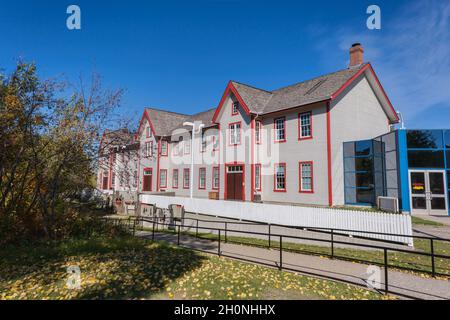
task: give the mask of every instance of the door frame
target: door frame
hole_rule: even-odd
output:
[[[245,193],[246,185],[245,183],[246,179],[245,175],[246,171],[245,164],[244,162],[232,162],[228,163],[224,163],[224,173],[225,177],[224,182],[225,183],[224,188],[224,198],[225,200],[229,200],[228,198],[227,197],[228,177],[227,167],[232,166],[242,166],[242,170],[243,180],[242,185],[243,183],[242,190],[242,201],[245,201]],[[230,200],[233,200],[237,201],[239,200],[231,199]]]
[[[153,188],[153,168],[151,167],[147,167],[143,169],[142,182],[142,192],[152,192]],[[151,175],[150,182],[150,190],[144,190],[145,182],[145,173],[146,171],[150,171],[151,172],[150,177]]]
[[[423,215],[436,215],[440,216],[444,215],[447,216],[449,215],[448,210],[449,208],[447,184],[447,175],[445,169],[409,169],[408,172],[408,177],[409,199],[410,203],[411,213],[415,213]],[[445,210],[431,210],[431,199],[427,195],[430,191],[429,173],[442,173],[443,177],[444,188],[444,192],[443,196],[438,197],[440,198],[444,198],[445,204]],[[413,196],[418,197],[412,193],[411,186],[411,173],[415,172],[424,173],[425,183],[425,195],[423,196],[426,200],[426,204],[427,208],[424,210],[413,209],[413,200],[412,202]]]

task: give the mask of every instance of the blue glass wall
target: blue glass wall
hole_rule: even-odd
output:
[[[408,165],[408,169],[419,169],[432,170],[434,169],[445,170],[447,175],[447,192],[448,202],[450,205],[450,130],[405,130],[406,134],[406,150]]]

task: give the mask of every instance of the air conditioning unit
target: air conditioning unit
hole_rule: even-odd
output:
[[[380,196],[377,200],[377,205],[378,209],[389,212],[398,213],[399,213],[399,203],[398,198],[394,197],[384,197]]]

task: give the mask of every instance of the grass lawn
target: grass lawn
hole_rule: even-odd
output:
[[[146,240],[125,236],[112,239],[100,238],[85,240],[76,240],[54,243],[43,243],[38,245],[0,248],[0,299],[195,299],[393,299],[363,288],[332,281],[322,280],[232,260],[199,253],[185,249],[176,248],[163,243],[152,243]],[[68,275],[65,268],[76,264],[81,270],[81,290],[67,289],[66,282]]]
[[[404,271],[400,268],[416,269],[414,270],[423,277],[432,277],[428,274],[423,273],[425,270],[431,272],[432,268],[431,257],[421,255],[412,253],[388,252],[388,261],[390,266],[395,267],[399,267],[399,270]],[[380,250],[365,250],[349,248],[339,248],[335,247],[334,252],[335,258],[367,263],[374,264],[384,264],[384,253]],[[307,244],[291,243],[286,240],[283,243],[283,250],[288,250],[303,253],[325,256],[330,256],[331,252],[330,246],[311,245]],[[268,240],[235,236],[227,236],[227,242],[261,247],[268,247]],[[445,276],[450,276],[450,259],[435,258],[435,271]],[[450,242],[434,241],[434,250],[435,254],[450,255]],[[415,239],[414,244],[416,250],[429,253],[431,252],[429,240]],[[217,235],[209,233],[199,233],[199,237],[207,239],[218,239]],[[271,247],[275,248],[279,248],[279,241],[271,240]],[[195,232],[183,232],[194,237]],[[225,236],[221,235],[221,240],[225,241]],[[166,229],[164,232],[173,232]],[[145,228],[145,230],[150,231],[152,229]]]

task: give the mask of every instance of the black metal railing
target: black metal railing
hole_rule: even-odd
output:
[[[384,268],[384,292],[389,293],[388,276],[388,269],[393,268],[430,274],[434,277],[439,276],[444,276],[448,278],[449,274],[440,273],[436,271],[436,259],[444,259],[450,261],[450,256],[435,253],[434,242],[437,241],[450,242],[450,239],[435,237],[369,232],[368,233],[402,237],[409,237],[413,239],[426,239],[430,241],[430,253],[421,251],[416,251],[393,247],[389,247],[376,244],[360,243],[337,240],[335,236],[342,236],[347,237],[353,233],[363,233],[359,230],[337,229],[294,227],[288,227],[288,229],[297,229],[323,233],[328,229],[329,239],[281,234],[272,232],[272,226],[286,227],[282,225],[272,225],[268,224],[268,232],[244,231],[229,228],[229,224],[264,225],[260,223],[244,222],[217,221],[189,218],[184,218],[184,221],[189,220],[196,222],[191,225],[187,225],[181,222],[168,219],[138,217],[128,221],[129,225],[134,235],[137,229],[142,227],[144,222],[151,224],[152,240],[155,240],[155,234],[161,231],[166,232],[165,227],[171,228],[177,235],[177,245],[181,246],[181,234],[186,232],[181,229],[195,229],[195,233],[186,235],[218,242],[217,256],[222,256],[221,245],[223,233],[225,243],[229,242],[228,233],[244,234],[263,237],[267,237],[268,241],[268,249],[279,249],[279,254],[278,269],[283,270],[299,271],[294,269],[283,266],[283,251],[298,251],[304,253],[304,251],[294,250],[289,248],[283,247],[284,240],[289,239],[312,241],[330,244],[331,253],[330,258],[350,260],[379,265]],[[389,252],[395,252],[429,257],[431,261],[431,271],[389,264]],[[339,256],[335,252],[336,245],[350,246],[376,250],[381,250],[383,253],[383,263]],[[217,233],[217,237],[207,238],[200,236],[199,230],[208,230]],[[223,223],[224,228],[200,226],[198,222],[217,223]],[[357,237],[376,242],[392,243],[389,241],[368,237]],[[277,248],[272,246],[271,238],[279,238],[279,243]],[[189,247],[199,251],[210,252],[210,251]],[[160,230],[159,226],[163,226],[163,230]]]

